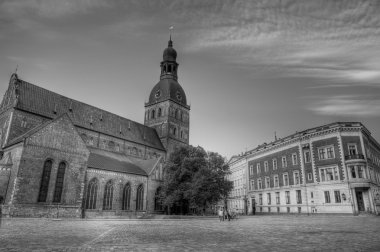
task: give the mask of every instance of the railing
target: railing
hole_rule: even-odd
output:
[[[345,158],[346,160],[363,159],[364,161],[364,155],[362,154],[356,154],[352,155],[346,155]]]

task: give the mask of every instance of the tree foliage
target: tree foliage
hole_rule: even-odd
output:
[[[165,167],[165,177],[160,196],[163,204],[169,208],[181,206],[201,209],[205,209],[208,204],[213,204],[226,198],[232,188],[232,182],[225,179],[225,177],[229,172],[229,167],[225,160],[220,154],[213,152],[206,152],[203,148],[199,147],[188,146],[186,147],[181,147],[171,154],[169,159]]]

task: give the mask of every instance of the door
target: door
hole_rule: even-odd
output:
[[[255,199],[252,199],[252,212],[254,216],[256,211],[256,206]]]
[[[361,191],[357,191],[359,192],[356,192],[357,203],[358,207],[358,211],[365,211],[363,196],[363,193]]]

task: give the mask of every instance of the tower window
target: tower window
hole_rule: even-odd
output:
[[[176,128],[174,128],[173,131],[173,135],[176,135]]]
[[[158,115],[156,116],[161,117],[162,115],[162,111],[160,107],[158,110]]]
[[[154,119],[155,117],[155,110],[152,110],[151,113],[151,119]]]

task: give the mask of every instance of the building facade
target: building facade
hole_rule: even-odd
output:
[[[247,189],[247,161],[246,156],[242,154],[243,155],[234,156],[228,161],[230,173],[227,177],[227,180],[232,181],[233,185],[233,188],[227,200],[227,208],[236,211],[241,214],[247,214],[250,202],[248,201],[247,194],[248,190]]]
[[[8,88],[0,106],[0,201],[3,213],[10,216],[81,217],[131,216],[141,215],[147,212],[162,212],[162,207],[157,199],[164,173],[163,166],[167,158],[177,146],[189,144],[189,107],[186,102],[185,92],[177,81],[177,71],[176,52],[170,39],[168,47],[164,51],[161,67],[160,82],[153,88],[145,105],[146,112],[144,125],[139,123],[47,90],[20,79],[16,73],[11,76]]]
[[[251,204],[249,212],[255,207],[256,213],[348,213],[356,214],[367,213],[380,214],[380,146],[365,126],[358,122],[338,122],[306,130],[258,147],[246,153],[248,176],[248,197]]]

